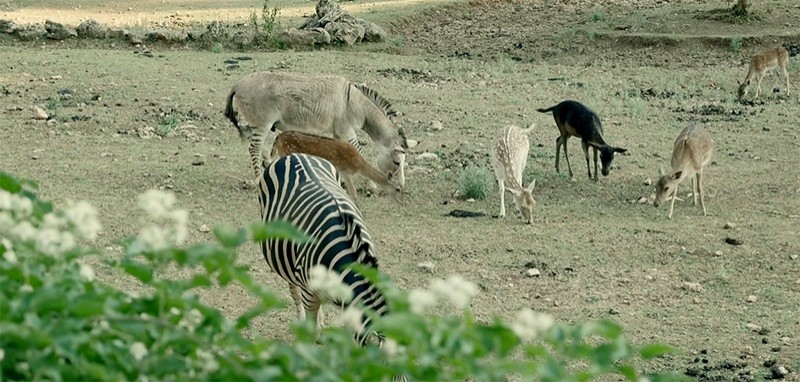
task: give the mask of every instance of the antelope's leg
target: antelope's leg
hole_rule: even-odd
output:
[[[499,179],[498,178],[498,183],[500,195],[500,211],[498,217],[500,218],[504,218],[505,216],[505,203],[504,198],[505,192],[504,181]]]
[[[784,66],[786,65],[782,66],[782,72],[786,79],[786,91],[787,95],[790,95],[790,91],[789,78],[788,72],[786,66]]]
[[[594,157],[593,155],[594,165],[594,181],[598,182],[598,149],[595,147],[593,147],[593,151]]]
[[[756,94],[755,99],[759,98],[761,86],[764,75],[764,73],[760,73],[758,77]]]
[[[573,171],[572,171],[568,153],[567,144],[568,137],[564,137],[564,139],[562,139],[563,148],[565,160],[567,164],[569,172],[570,178],[574,178]]]
[[[591,180],[592,176],[590,165],[590,161],[588,151],[588,145],[585,141],[581,140],[581,146],[584,153],[586,163],[587,167],[588,176]],[[595,159],[595,165],[596,163],[596,157]],[[596,173],[596,168],[595,171]]]
[[[348,175],[342,174],[342,178],[348,193],[354,202],[356,201],[357,197],[357,191],[354,185],[352,180],[352,176]]]
[[[698,191],[700,195],[700,204],[703,210],[703,214],[707,216],[706,206],[705,208],[704,199],[704,193],[702,184],[703,172],[702,167],[698,173],[697,172],[696,178],[697,176]]]
[[[266,136],[262,129],[253,129],[253,133],[250,139],[248,148],[251,159],[252,164],[256,179],[260,178],[263,173],[263,163],[262,150],[263,146]]]
[[[678,186],[676,183],[675,189],[673,192],[668,215],[668,218],[671,219],[673,214],[674,204],[678,194]]]
[[[696,206],[697,204],[697,195],[696,188],[698,187],[697,184],[697,177],[696,175],[693,179],[692,177],[692,192],[693,206]]]

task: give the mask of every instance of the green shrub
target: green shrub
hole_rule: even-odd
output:
[[[257,45],[265,45],[275,47],[282,47],[282,41],[276,38],[276,30],[280,27],[277,18],[279,11],[277,7],[270,8],[269,0],[263,0],[260,18],[256,11],[251,12],[250,17],[251,26],[253,30],[253,43]]]
[[[458,189],[464,198],[473,198],[477,200],[482,200],[486,198],[493,184],[493,176],[486,168],[470,164],[461,171],[458,180]]]
[[[730,43],[730,49],[734,52],[739,52],[741,49],[743,45],[743,40],[741,36],[735,36],[731,38]]]
[[[180,122],[180,121],[176,116],[172,115],[167,115],[160,120],[159,124],[156,128],[156,133],[160,136],[166,136],[177,128]]]
[[[0,375],[3,380],[174,380],[279,380],[356,381],[388,381],[399,374],[414,380],[501,380],[513,376],[544,381],[584,381],[603,374],[617,374],[630,381],[679,380],[675,375],[641,375],[628,363],[635,358],[650,359],[671,351],[663,345],[632,346],[625,338],[621,328],[608,320],[575,325],[556,324],[551,316],[525,309],[510,324],[498,318],[487,324],[474,320],[468,308],[470,299],[479,291],[475,285],[457,276],[431,282],[430,286],[406,292],[397,289],[383,274],[357,268],[384,291],[392,313],[376,321],[374,329],[386,336],[383,346],[357,346],[348,328],[328,327],[318,335],[311,321],[292,324],[295,341],[289,343],[254,335],[250,320],[286,306],[248,274],[248,267],[237,261],[237,248],[246,242],[275,238],[306,240],[301,233],[286,223],[255,224],[245,229],[215,228],[214,242],[186,245],[188,212],[177,207],[174,194],[153,190],[140,195],[138,205],[148,216],[137,236],[121,240],[125,253],[119,257],[79,243],[94,240],[101,228],[96,211],[86,202],[76,202],[59,209],[35,196],[36,184],[0,172],[0,331]],[[198,299],[197,288],[236,285],[255,298],[255,303],[238,316],[229,317]],[[133,277],[144,286],[141,293],[130,293],[97,280],[87,258],[101,254],[113,271]],[[426,311],[438,301],[447,303],[462,314],[437,315]],[[172,279],[159,270],[178,269],[190,276]],[[353,317],[351,307],[341,317]]]
[[[592,22],[596,22],[605,20],[605,15],[601,12],[593,12],[591,15],[591,20]]]

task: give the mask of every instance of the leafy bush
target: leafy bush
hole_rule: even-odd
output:
[[[263,0],[260,19],[255,11],[251,12],[250,17],[251,26],[253,30],[253,42],[257,45],[267,45],[275,47],[279,47],[282,43],[276,38],[275,31],[279,28],[279,23],[277,17],[279,10],[277,7],[270,8],[269,0]]]
[[[483,200],[488,195],[493,183],[493,176],[485,167],[477,166],[473,164],[470,164],[462,170],[458,179],[458,188],[460,193],[466,198],[473,198],[477,200]]]
[[[731,38],[730,43],[730,47],[733,52],[740,52],[741,49],[743,44],[743,38],[740,36],[735,36]]]
[[[469,302],[478,287],[456,276],[432,282],[428,288],[406,292],[396,289],[383,274],[360,269],[385,292],[393,313],[378,320],[374,328],[386,336],[383,346],[357,346],[348,328],[328,327],[319,336],[310,321],[292,324],[296,341],[288,343],[257,336],[246,339],[252,319],[286,305],[252,279],[244,266],[237,264],[237,248],[248,240],[260,241],[271,236],[304,241],[303,235],[286,223],[255,224],[245,229],[214,229],[215,242],[185,245],[187,212],[176,207],[174,194],[151,190],[139,197],[138,203],[148,216],[137,236],[121,240],[125,254],[106,261],[114,270],[133,277],[145,286],[143,293],[129,293],[97,280],[87,258],[102,251],[78,243],[95,239],[101,228],[96,211],[87,203],[78,201],[58,210],[35,196],[36,184],[0,173],[0,350],[0,368],[2,380],[231,380],[388,381],[397,376],[423,380],[500,380],[513,375],[545,381],[582,381],[611,372],[632,381],[676,380],[676,376],[642,376],[626,362],[637,356],[646,359],[666,354],[670,349],[661,345],[633,346],[626,340],[620,327],[608,320],[572,326],[554,323],[550,316],[524,309],[511,324],[498,319],[490,323],[477,322],[469,313]],[[258,300],[239,317],[230,317],[200,301],[195,291],[199,288],[237,284]],[[439,316],[425,311],[438,301],[447,302],[463,314]],[[162,275],[164,268],[188,269],[190,276],[176,280]],[[349,307],[342,316],[344,322],[355,316]]]

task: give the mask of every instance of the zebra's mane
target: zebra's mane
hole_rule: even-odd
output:
[[[398,114],[393,108],[390,102],[379,94],[374,90],[368,87],[364,83],[360,84],[352,84],[371,100],[388,116],[394,116]]]

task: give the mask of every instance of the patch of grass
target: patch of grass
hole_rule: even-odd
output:
[[[730,49],[734,52],[740,52],[743,44],[743,40],[741,36],[732,36],[730,42]]]
[[[484,200],[488,195],[493,183],[493,177],[489,170],[484,167],[470,164],[461,171],[458,180],[458,189],[464,198],[472,198],[478,200]]]
[[[46,107],[49,111],[53,113],[57,112],[64,107],[59,96],[54,96],[49,98]]]
[[[221,53],[224,51],[224,47],[221,42],[218,42],[214,43],[210,50],[214,53]]]
[[[590,18],[592,22],[596,22],[603,21],[605,20],[605,16],[604,13],[600,12],[593,12]]]
[[[159,123],[159,124],[156,128],[156,133],[160,136],[165,136],[176,129],[180,121],[177,117],[172,115],[168,115],[163,118]]]
[[[253,44],[258,45],[263,45],[275,48],[280,48],[283,42],[277,39],[276,38],[276,31],[280,25],[277,19],[280,10],[276,7],[270,7],[270,3],[269,0],[263,0],[260,18],[256,11],[251,12],[250,17],[250,22],[253,32]]]

